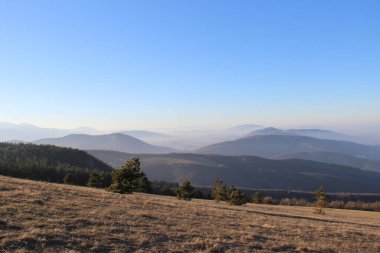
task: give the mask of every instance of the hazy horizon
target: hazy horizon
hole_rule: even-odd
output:
[[[379,133],[380,119],[380,77],[378,72],[380,65],[379,2],[375,1],[358,2],[304,1],[281,2],[277,1],[243,1],[236,3],[225,1],[197,1],[185,2],[163,1],[114,1],[110,2],[78,1],[55,2],[45,1],[1,1],[0,6],[0,95],[0,122],[26,122],[42,127],[66,129],[87,126],[106,131],[126,129],[161,130],[184,127],[219,129],[250,123],[283,128],[321,128],[346,132]]]

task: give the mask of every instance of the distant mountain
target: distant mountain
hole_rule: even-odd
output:
[[[291,153],[280,155],[273,157],[275,159],[300,159],[309,160],[328,163],[343,165],[348,166],[359,168],[365,170],[375,171],[380,172],[380,161],[376,161],[368,160],[349,155],[334,152],[319,151],[315,152],[309,152]]]
[[[162,180],[170,182],[180,182],[184,179],[189,179],[194,185],[201,186],[210,186],[216,178],[222,179],[225,183],[239,187],[262,189],[279,189],[292,190],[313,191],[322,184],[331,192],[362,192],[380,193],[380,173],[367,171],[345,166],[302,160],[293,159],[287,160],[272,160],[263,158],[248,156],[230,156],[187,154],[167,154],[165,155],[139,155],[142,168],[150,180]],[[120,166],[133,155],[119,152],[95,150],[89,151],[89,153],[101,160],[115,167]]]
[[[240,133],[238,134],[244,135],[253,131],[263,128],[263,126],[255,124],[242,124],[244,125],[239,125],[231,127],[225,130],[228,132],[233,132]]]
[[[64,147],[68,147],[89,150],[94,149],[98,149],[118,151],[124,152],[135,153],[149,153],[154,154],[169,153],[175,151],[175,150],[169,148],[151,145],[140,140],[136,138],[120,133],[115,134],[101,135],[94,135],[74,134],[59,138],[51,138],[38,140],[33,143],[40,144],[47,144]]]
[[[268,127],[270,128],[266,128],[258,130],[252,132],[247,136],[264,135],[293,135],[293,134],[281,129],[276,128],[272,127]]]
[[[250,155],[270,158],[281,155],[292,153],[324,151],[335,152],[349,155],[365,159],[376,160],[380,160],[380,149],[374,146],[364,145],[351,142],[319,139],[305,136],[291,135],[255,135],[232,141],[223,142],[204,147],[196,151],[196,153],[207,154],[232,155]]]
[[[101,133],[97,130],[92,128],[86,127],[77,128],[73,129],[66,129],[44,128],[38,127],[33,125],[24,123],[22,124],[15,124],[4,122],[0,122],[0,141],[6,141],[17,140],[25,142],[33,141],[34,140],[44,138],[51,138],[62,137],[71,134],[96,134]]]
[[[286,130],[270,127],[254,131],[248,134],[248,136],[261,135],[298,135],[305,136],[322,139],[326,139],[335,140],[355,142],[362,143],[366,143],[366,141],[360,137],[352,136],[332,131],[328,130],[318,129],[292,129]]]
[[[334,131],[319,129],[291,129],[286,131],[286,132],[294,134],[312,137],[322,139],[327,139],[344,141],[357,142],[361,143],[362,142],[361,138],[340,133]]]
[[[130,130],[128,131],[121,131],[120,133],[124,134],[140,139],[149,138],[147,139],[156,138],[171,138],[172,136],[165,134],[150,131],[138,130]]]

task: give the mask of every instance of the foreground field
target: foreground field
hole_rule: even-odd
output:
[[[37,252],[198,252],[380,252],[380,213],[329,209],[324,216],[313,214],[314,208],[260,205],[249,204],[242,207],[235,207],[224,203],[218,204],[206,200],[180,201],[175,198],[143,194],[123,195],[109,193],[101,190],[55,184],[50,184],[10,178],[0,176],[0,251]]]

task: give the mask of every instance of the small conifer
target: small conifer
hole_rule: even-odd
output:
[[[180,199],[190,201],[191,199],[194,195],[194,189],[190,182],[191,181],[186,180],[182,182],[182,183],[177,190],[177,195],[178,199]]]

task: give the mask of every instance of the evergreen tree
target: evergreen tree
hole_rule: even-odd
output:
[[[107,190],[118,193],[131,193],[134,191],[140,190],[143,188],[147,189],[144,185],[148,180],[143,172],[141,171],[139,158],[133,157],[123,165],[121,169],[114,169],[112,172],[112,182],[110,186],[109,186]]]
[[[316,213],[320,214],[324,214],[323,208],[324,208],[327,206],[328,202],[328,197],[326,189],[322,186],[320,186],[315,192],[315,199]]]
[[[190,182],[191,181],[186,180],[182,182],[182,183],[179,187],[176,192],[177,194],[178,199],[180,199],[190,201],[191,199],[194,195],[194,189]]]
[[[247,197],[244,192],[243,192],[240,190],[233,187],[230,187],[229,189],[228,198],[228,202],[232,205],[243,205],[247,203]]]
[[[255,193],[252,197],[252,202],[258,204],[259,204],[263,203],[262,196],[260,192],[255,192]]]
[[[137,182],[137,186],[135,191],[138,192],[151,193],[152,191],[151,184],[148,179],[145,175],[146,174],[142,172],[140,177],[138,178]]]
[[[63,179],[64,184],[73,184],[74,182],[74,178],[72,173],[67,173]]]
[[[103,180],[102,176],[98,173],[96,172],[92,172],[89,177],[89,179],[86,185],[89,187],[101,188],[103,184]]]
[[[211,193],[212,198],[214,199],[216,203],[220,203],[218,202],[222,201],[226,200],[226,190],[224,186],[221,184],[223,183],[218,177],[213,184],[213,185]]]

